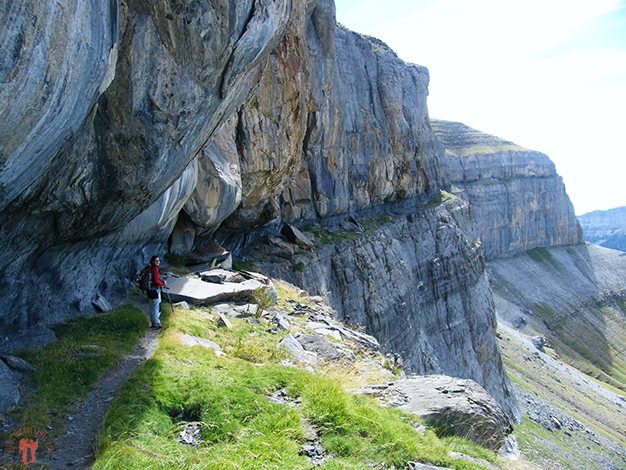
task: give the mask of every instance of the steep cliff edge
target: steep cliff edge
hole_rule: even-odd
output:
[[[579,216],[578,219],[580,223],[587,241],[598,245],[617,250],[626,251],[626,207],[619,207],[604,211],[598,210]]]
[[[511,256],[536,247],[555,246],[582,243],[583,235],[561,178],[557,173],[553,162],[545,154],[523,148],[513,143],[481,132],[457,122],[432,120],[432,128],[445,146],[450,180],[455,185],[465,190],[472,206],[477,227],[487,259]]]

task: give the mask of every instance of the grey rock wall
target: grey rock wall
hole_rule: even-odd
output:
[[[83,3],[63,10],[55,1],[33,0],[3,4],[0,42],[9,53],[0,58],[0,274],[0,292],[6,307],[0,317],[1,349],[10,350],[35,336],[41,343],[54,339],[47,327],[74,315],[94,312],[93,300],[99,295],[114,301],[126,297],[130,276],[156,252],[163,254],[177,222],[176,249],[180,254],[216,237],[238,249],[253,233],[278,231],[282,223],[332,222],[348,215],[380,214],[404,208],[380,233],[359,243],[324,247],[302,273],[291,273],[292,279],[313,292],[325,293],[345,319],[367,326],[391,350],[405,352],[410,370],[422,373],[438,372],[477,380],[514,415],[516,407],[496,348],[493,305],[469,205],[456,198],[422,211],[452,179],[467,190],[488,257],[503,256],[540,244],[575,243],[578,237],[561,181],[548,159],[508,144],[491,144],[483,159],[460,151],[467,143],[450,144],[448,156],[433,134],[426,105],[429,77],[426,68],[402,62],[383,42],[336,26],[333,0],[222,0]]]
[[[433,120],[432,127],[445,146],[447,159],[446,165],[451,183],[465,190],[474,212],[474,217],[487,259],[511,256],[536,247],[557,246],[584,242],[583,235],[561,177],[557,173],[553,162],[544,154],[523,148],[513,143],[478,131],[456,122]]]
[[[257,89],[231,118],[229,125],[220,131],[224,138],[219,149],[215,148],[214,158],[230,162],[234,172],[224,171],[221,176],[224,185],[229,178],[241,180],[240,202],[233,214],[225,220],[221,232],[235,232],[283,221],[292,223],[332,217],[415,197],[430,198],[446,181],[439,162],[440,154],[428,120],[427,99],[429,76],[425,67],[404,63],[383,42],[336,26],[333,2],[318,1],[313,11],[308,4],[295,7],[285,36],[270,56],[265,72]],[[193,223],[211,234],[218,226],[199,217],[195,207],[188,207]],[[206,174],[212,179],[215,171]]]

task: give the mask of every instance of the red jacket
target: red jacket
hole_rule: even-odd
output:
[[[166,285],[165,283],[160,280],[160,276],[159,269],[157,266],[151,266],[151,281],[150,288],[153,289],[158,289],[158,288]]]

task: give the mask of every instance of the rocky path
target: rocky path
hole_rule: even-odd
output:
[[[97,435],[105,415],[109,409],[110,404],[121,386],[130,376],[138,370],[143,363],[153,355],[157,347],[160,330],[150,329],[136,347],[133,353],[125,357],[123,361],[112,367],[99,379],[94,388],[84,401],[75,406],[73,413],[69,418],[68,426],[64,434],[55,439],[56,450],[45,461],[40,459],[40,463],[45,464],[54,469],[63,470],[72,469],[81,470],[90,468],[94,461],[94,452]],[[141,308],[145,310],[145,305],[137,305]]]

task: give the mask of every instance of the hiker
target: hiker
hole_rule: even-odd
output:
[[[159,271],[160,259],[157,255],[151,256],[150,265],[150,283],[149,288],[146,292],[149,300],[150,307],[151,327],[158,328],[162,328],[160,321],[161,288],[166,286],[166,282],[161,280]]]

